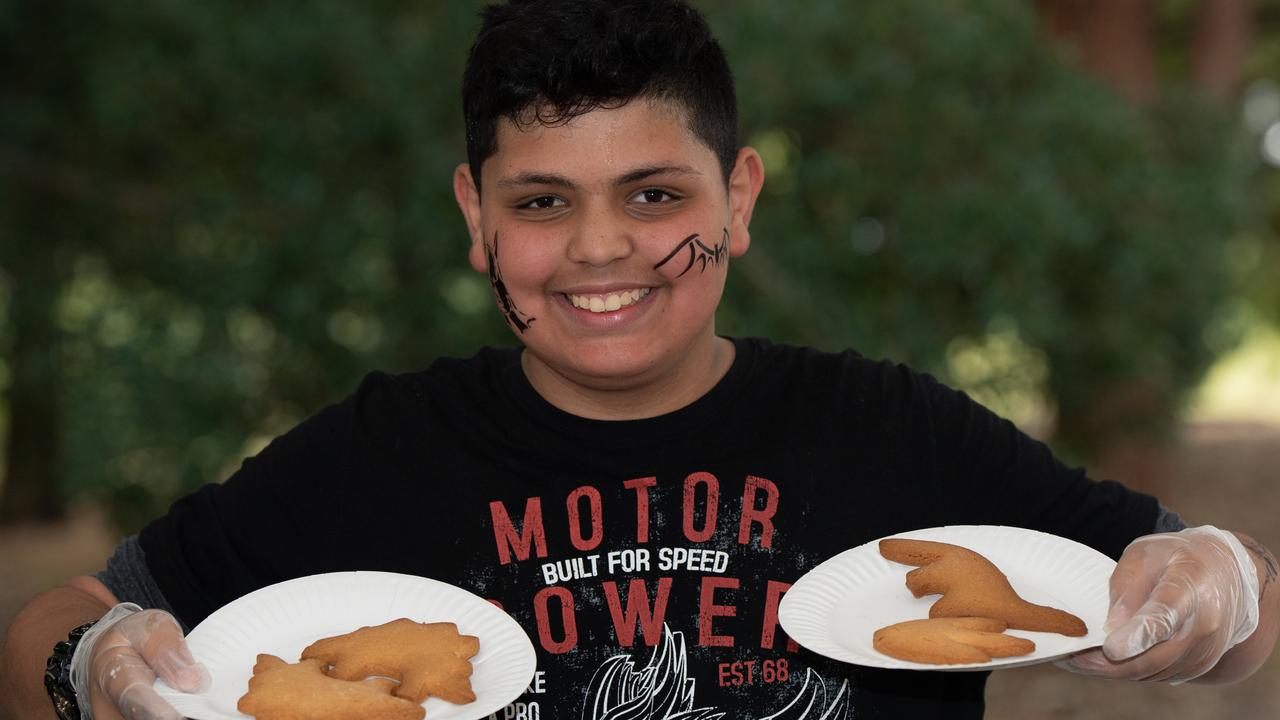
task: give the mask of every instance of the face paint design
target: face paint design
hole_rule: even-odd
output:
[[[522,334],[531,326],[536,319],[520,311],[515,305],[506,288],[498,262],[498,235],[496,231],[492,245],[486,243],[485,247],[489,278],[499,307],[508,323]]]
[[[681,277],[691,269],[695,262],[700,263],[700,272],[704,272],[708,264],[718,266],[727,259],[727,252],[729,241],[729,234],[726,227],[723,231],[722,241],[713,248],[708,248],[700,239],[698,234],[691,235],[682,240],[671,253],[653,267],[657,270],[671,260],[683,250],[688,249],[688,256],[686,266],[676,277]]]

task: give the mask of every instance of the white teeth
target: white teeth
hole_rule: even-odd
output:
[[[597,313],[615,311],[633,304],[645,297],[651,292],[651,288],[640,288],[604,295],[567,295],[574,307]]]

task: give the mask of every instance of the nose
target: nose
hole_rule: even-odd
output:
[[[633,239],[625,223],[603,208],[584,213],[574,228],[567,248],[568,258],[574,262],[587,264],[596,267],[603,267],[613,262],[630,256],[634,250]]]

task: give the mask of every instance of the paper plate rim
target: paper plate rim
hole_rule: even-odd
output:
[[[1068,538],[1027,528],[1001,525],[946,525],[901,532],[875,539],[833,555],[803,574],[782,597],[779,607],[779,623],[789,636],[806,649],[842,662],[877,668],[936,671],[976,671],[1011,668],[1050,662],[1100,644],[1105,636],[1102,627],[1109,601],[1108,582],[1117,562],[1099,551]],[[833,616],[849,599],[839,593],[848,589],[851,579],[847,574],[856,571],[863,573],[862,579],[885,583],[885,572],[902,578],[910,568],[881,557],[877,543],[886,538],[926,539],[963,545],[1019,540],[1021,545],[990,548],[974,548],[991,559],[1008,575],[1016,575],[1022,566],[1006,567],[1000,563],[1012,552],[1024,552],[1033,544],[1070,557],[1075,566],[1070,569],[1079,576],[1079,603],[1064,608],[1084,618],[1090,630],[1081,638],[1014,630],[1008,633],[1037,641],[1037,650],[1027,657],[999,658],[980,664],[937,665],[899,660],[870,649],[870,632],[865,640],[833,637],[838,630],[855,623]],[[883,624],[927,617],[927,606],[937,599],[934,595],[915,601],[905,589],[905,579],[901,586],[909,602],[919,602],[925,609],[914,614],[906,607],[902,617]],[[1044,643],[1058,651],[1041,649]],[[1018,592],[1028,594],[1023,587]]]
[[[234,628],[241,616],[270,601],[286,603],[291,596],[308,597],[308,593],[319,591],[332,594],[328,605],[338,606],[370,598],[378,592],[389,592],[384,611],[364,607],[357,614],[365,618],[325,630],[314,638],[349,632],[370,623],[368,617],[384,617],[379,623],[406,616],[421,622],[459,621],[459,632],[481,636],[481,651],[472,661],[476,670],[473,679],[499,659],[504,670],[499,686],[486,697],[482,688],[476,687],[477,701],[463,705],[445,705],[444,716],[458,720],[480,720],[505,707],[525,692],[537,669],[536,651],[526,631],[507,612],[467,589],[429,577],[378,570],[346,570],[301,576],[253,590],[214,611],[189,632],[187,640],[197,660],[214,646],[221,646],[219,652],[256,657],[265,643],[256,645],[259,650],[245,649],[234,641],[242,634]],[[154,689],[185,716],[202,720],[250,719],[243,713],[229,714],[218,706],[225,705],[225,695],[210,696],[216,689],[196,694],[180,692],[157,679]],[[420,597],[444,601],[445,612],[408,612],[398,609],[395,603]],[[430,717],[442,718],[442,700],[430,698],[424,702]],[[298,657],[283,657],[288,662],[297,662]]]

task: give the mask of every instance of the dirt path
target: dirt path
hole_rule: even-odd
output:
[[[1225,687],[1144,685],[1100,680],[1071,675],[1047,665],[994,673],[988,692],[988,720],[1083,720],[1103,717],[1109,720],[1230,718],[1248,720],[1280,717],[1280,656],[1278,652],[1258,674],[1241,684]],[[1248,532],[1273,549],[1280,549],[1280,426],[1214,424],[1189,427],[1168,459],[1168,480],[1155,490],[1166,505],[1180,511],[1190,524],[1211,523]],[[0,530],[0,627],[6,628],[15,611],[34,594],[69,577],[100,568],[117,540],[94,513],[82,512],[65,524]]]
[[[1197,720],[1215,718],[1250,720],[1280,718],[1280,653],[1274,653],[1265,666],[1246,682],[1224,687],[1147,685],[1102,680],[1072,675],[1046,665],[994,673],[988,687],[988,720],[1080,720],[1102,718],[1109,720]],[[1168,461],[1169,475],[1164,487],[1154,489],[1164,504],[1180,512],[1190,525],[1208,523],[1249,533],[1274,551],[1280,547],[1280,428],[1260,425],[1217,424],[1188,427]]]
[[[99,570],[118,541],[98,514],[90,510],[73,512],[68,522],[51,525],[18,526],[0,529],[0,628],[7,629],[10,619],[33,595],[77,575]]]

